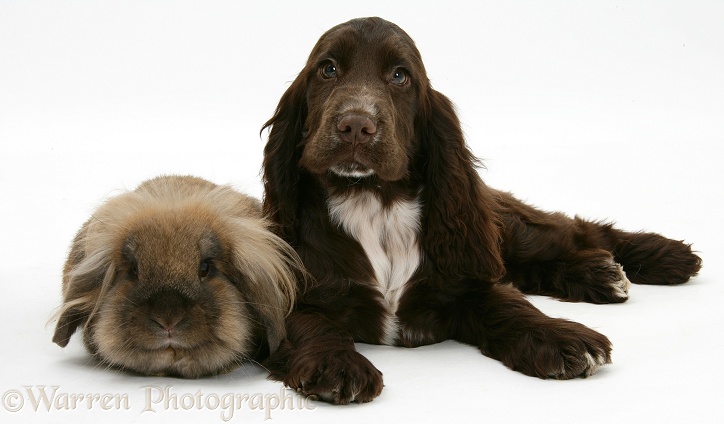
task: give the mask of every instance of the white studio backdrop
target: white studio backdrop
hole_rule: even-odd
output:
[[[718,260],[724,255],[722,146],[724,133],[724,3],[713,1],[415,1],[346,3],[327,1],[0,1],[0,340],[0,422],[73,422],[97,419],[107,422],[150,422],[161,418],[200,422],[371,422],[605,422],[724,422],[724,371],[717,365],[724,353],[723,270]],[[433,85],[456,103],[470,147],[487,165],[480,173],[490,186],[510,191],[536,205],[594,219],[615,220],[623,229],[656,231],[692,243],[704,259],[702,274],[683,287],[633,287],[627,304],[605,306],[565,303],[542,297],[530,297],[544,312],[584,323],[607,335],[614,342],[614,362],[589,379],[560,382],[534,379],[512,372],[471,347],[451,342],[415,349],[358,345],[385,376],[384,394],[370,404],[340,407],[317,403],[271,408],[275,398],[287,396],[279,383],[265,380],[264,370],[251,364],[231,374],[198,380],[139,377],[97,367],[75,336],[65,350],[51,343],[53,324],[48,322],[60,301],[60,273],[71,238],[100,201],[160,173],[194,174],[261,197],[260,169],[266,133],[259,132],[321,33],[332,26],[359,16],[380,16],[398,24],[416,40]],[[70,397],[112,395],[105,410],[100,403],[69,405]],[[248,395],[242,409],[224,408],[229,395]]]

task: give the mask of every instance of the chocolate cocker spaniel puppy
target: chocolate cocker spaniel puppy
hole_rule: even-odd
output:
[[[419,52],[411,38],[397,26],[380,18],[363,18],[341,24],[324,33],[311,52],[307,64],[282,97],[274,115],[265,125],[270,131],[263,164],[265,189],[264,212],[277,223],[276,233],[296,249],[312,279],[300,292],[294,312],[287,318],[287,339],[267,362],[272,377],[299,391],[336,403],[367,402],[379,395],[383,386],[381,373],[355,349],[354,342],[414,347],[452,339],[479,347],[482,353],[525,375],[559,379],[586,377],[611,360],[611,344],[605,336],[578,323],[548,317],[529,303],[521,292],[547,295],[570,301],[617,303],[627,301],[629,283],[670,285],[683,283],[700,270],[701,260],[687,244],[650,233],[622,231],[607,224],[540,211],[506,193],[486,187],[476,170],[477,161],[466,145],[452,102],[431,87]]]

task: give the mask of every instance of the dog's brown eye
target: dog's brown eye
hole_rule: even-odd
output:
[[[199,269],[199,276],[200,278],[204,278],[208,277],[212,270],[213,266],[211,260],[205,260],[200,264]]]
[[[324,78],[328,78],[329,79],[337,77],[337,67],[332,63],[325,63],[320,69],[321,73]]]
[[[408,75],[403,69],[399,68],[393,72],[391,79],[391,83],[402,86],[403,85],[405,85],[408,81]]]

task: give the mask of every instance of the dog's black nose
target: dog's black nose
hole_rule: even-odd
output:
[[[377,130],[377,125],[369,117],[358,114],[346,114],[338,121],[337,128],[341,139],[349,143],[356,144],[362,144],[370,142]]]

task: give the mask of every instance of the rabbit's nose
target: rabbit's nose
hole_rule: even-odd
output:
[[[157,325],[162,329],[167,332],[169,337],[170,337],[173,331],[179,323],[183,321],[185,317],[180,315],[170,317],[158,316],[151,316],[150,319],[153,323]]]
[[[190,303],[189,299],[177,292],[172,290],[164,290],[154,295],[148,300],[149,312],[149,318],[152,324],[156,325],[168,333],[169,338],[174,329],[185,320]]]

